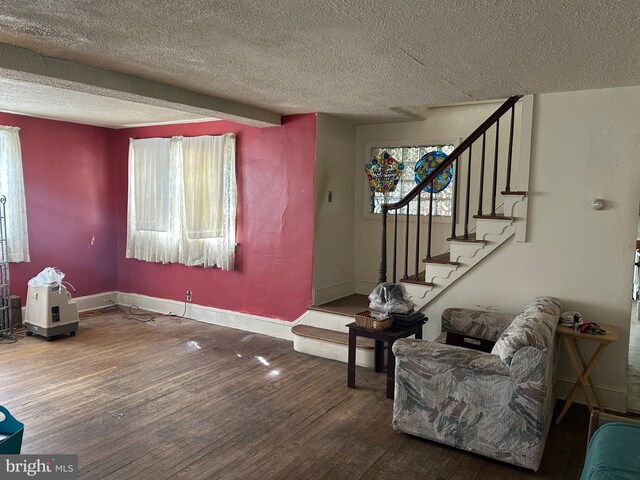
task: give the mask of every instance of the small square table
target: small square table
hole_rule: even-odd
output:
[[[357,336],[375,339],[374,362],[375,372],[383,372],[385,341],[388,348],[387,371],[387,385],[386,392],[387,398],[394,399],[395,377],[395,357],[392,351],[393,343],[400,338],[405,338],[415,335],[415,339],[422,339],[422,328],[428,319],[426,317],[420,320],[410,327],[406,328],[393,326],[386,330],[373,330],[358,326],[355,322],[346,325],[349,329],[348,360],[347,386],[350,388],[355,388],[356,354],[356,340]]]
[[[578,330],[560,325],[557,326],[556,332],[562,339],[565,346],[571,363],[577,378],[575,383],[566,398],[565,403],[556,421],[556,425],[560,423],[564,417],[579,391],[581,389],[590,413],[593,409],[587,386],[593,393],[599,411],[604,412],[604,408],[594,382],[592,371],[597,364],[607,346],[617,341],[619,336],[619,331],[615,326],[599,324],[606,332],[602,335],[582,333]],[[598,344],[597,348],[590,359],[586,362],[577,340],[597,342]]]

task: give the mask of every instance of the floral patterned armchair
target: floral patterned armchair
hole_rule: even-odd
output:
[[[555,402],[553,383],[554,333],[563,304],[558,299],[551,297],[538,297],[517,316],[450,308],[443,313],[443,329],[489,340],[498,340],[490,353],[422,340],[402,339],[395,342],[393,350],[396,357],[395,394],[393,410],[393,426],[396,430],[432,440],[537,471],[540,464]]]

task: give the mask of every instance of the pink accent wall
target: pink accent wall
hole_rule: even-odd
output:
[[[12,294],[21,295],[25,304],[27,281],[48,266],[58,267],[66,274],[65,278],[79,290],[78,295],[88,295],[115,290],[117,286],[115,236],[116,229],[115,218],[115,131],[110,129],[10,114],[0,112],[0,124],[20,127],[31,263],[10,264]]]
[[[282,126],[261,129],[224,121],[126,129],[117,131],[117,241],[118,291],[184,301],[186,289],[193,291],[193,303],[229,310],[294,321],[311,303],[314,201],[315,135],[316,119],[315,114],[283,116]],[[127,198],[127,170],[129,138],[211,135],[237,133],[237,171],[238,193],[237,240],[240,244],[237,250],[236,270],[231,272],[172,264],[162,265],[125,258]]]

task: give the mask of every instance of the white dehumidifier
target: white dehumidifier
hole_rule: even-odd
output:
[[[23,323],[27,330],[26,334],[30,336],[36,334],[45,337],[49,340],[54,336],[65,334],[75,336],[79,323],[78,311],[76,302],[71,300],[71,296],[64,285],[60,284],[53,285],[29,286],[28,290],[25,317]]]

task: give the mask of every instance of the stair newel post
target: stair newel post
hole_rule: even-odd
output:
[[[499,118],[496,121],[496,133],[495,146],[494,159],[492,181],[492,188],[491,211],[491,215],[495,217],[496,211],[497,180],[498,166],[499,144],[499,125],[500,121]]]
[[[395,284],[397,277],[397,243],[398,221],[398,211],[396,208],[394,216],[394,228],[393,251],[393,281]]]
[[[506,176],[506,182],[505,191],[510,192],[511,173],[512,165],[513,143],[514,126],[515,108],[515,103],[511,108],[510,131],[509,137],[508,152],[508,156]]]
[[[452,240],[456,238],[457,206],[458,188],[458,159],[455,159],[453,163],[454,163],[454,172],[453,181],[454,183],[453,188],[452,211],[452,217],[451,236]]]
[[[482,150],[480,170],[480,176],[479,195],[478,210],[477,215],[482,216],[483,198],[483,186],[484,182],[485,160],[486,136],[486,131],[482,138]]]
[[[408,268],[409,246],[409,232],[410,220],[409,203],[406,206],[406,220],[405,237],[404,260],[404,273],[403,278],[406,279],[408,278]]]
[[[469,231],[468,226],[469,222],[470,200],[471,173],[472,146],[473,145],[469,145],[469,152],[467,164],[466,190],[465,209],[464,234],[464,238],[466,241],[469,237]]]
[[[430,183],[429,202],[429,207],[428,230],[427,254],[426,256],[427,260],[431,259],[432,234],[433,205],[433,195],[434,183],[433,178]],[[425,281],[426,279],[426,273],[425,275]]]
[[[421,221],[420,223],[421,215],[421,194],[418,194],[417,199],[417,203],[416,226],[416,247],[415,256],[415,279],[418,280],[419,264],[420,260],[419,256],[420,244],[420,233]]]
[[[387,208],[388,208],[386,204],[382,204],[381,207],[382,227],[381,230],[381,244],[380,259],[379,272],[378,283],[382,283],[386,282],[387,278]]]

